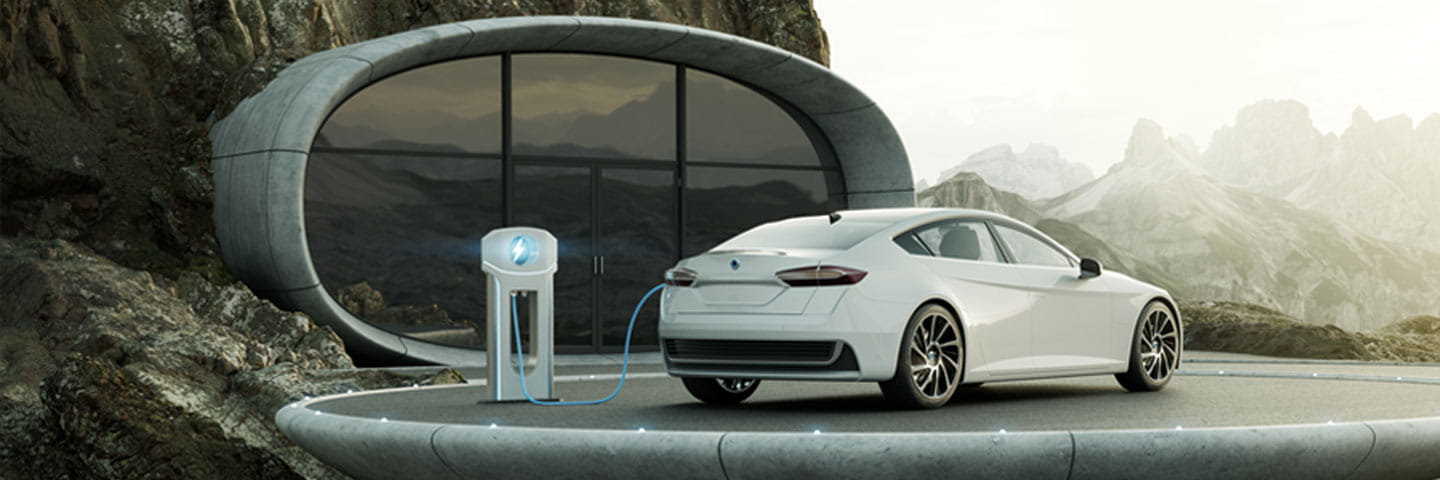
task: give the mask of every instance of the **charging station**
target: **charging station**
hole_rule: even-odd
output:
[[[482,238],[482,269],[490,277],[487,286],[487,342],[490,401],[526,401],[528,396],[553,400],[554,344],[553,336],[554,312],[553,278],[558,269],[557,262],[558,247],[556,238],[546,230],[530,227],[511,227],[493,230]],[[519,337],[515,330],[522,320],[528,320],[529,342],[528,350],[534,360],[534,367],[526,368],[514,343]],[[519,298],[525,298],[524,309],[517,308]]]

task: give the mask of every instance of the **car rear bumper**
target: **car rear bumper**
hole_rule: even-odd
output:
[[[851,381],[880,381],[893,377],[900,328],[878,319],[908,317],[908,312],[892,313],[861,312],[843,300],[831,312],[814,314],[696,313],[679,313],[662,309],[659,334],[667,370],[672,376]]]

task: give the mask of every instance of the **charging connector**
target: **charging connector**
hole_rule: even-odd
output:
[[[525,398],[532,403],[545,406],[564,406],[597,405],[607,402],[616,397],[623,387],[628,370],[629,356],[632,336],[638,315],[645,304],[652,295],[664,288],[666,284],[660,284],[649,290],[637,304],[629,322],[625,339],[622,361],[622,369],[617,387],[607,396],[598,400],[576,401],[549,401],[536,399],[528,392],[524,375],[519,377],[521,390]],[[511,295],[512,317],[515,346],[519,364],[523,369],[524,361],[524,354],[521,340],[517,296],[513,291]]]

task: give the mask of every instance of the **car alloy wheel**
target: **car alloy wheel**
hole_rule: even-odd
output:
[[[742,394],[748,391],[758,381],[755,379],[731,378],[717,378],[716,380],[722,390],[734,394]]]
[[[1178,366],[1179,339],[1177,322],[1167,309],[1161,308],[1150,311],[1141,330],[1139,339],[1140,355],[1142,370],[1151,382],[1158,383],[1166,381]]]
[[[685,388],[696,398],[706,403],[723,405],[739,403],[751,396],[758,388],[761,380],[752,378],[703,378],[693,377],[682,379]]]
[[[959,342],[959,334],[953,320],[938,314],[925,316],[911,336],[909,344],[910,373],[915,386],[922,394],[931,399],[945,398],[954,388],[957,382],[959,365],[962,357],[962,348]]]
[[[892,379],[879,383],[887,399],[900,406],[911,408],[936,408],[944,405],[959,387],[963,377],[964,355],[964,339],[958,322],[950,311],[940,305],[926,305],[913,315],[903,334],[895,375]]]
[[[1168,384],[1179,365],[1182,347],[1182,331],[1178,318],[1168,305],[1158,300],[1151,302],[1143,309],[1134,329],[1128,371],[1114,375],[1118,382],[1129,391],[1136,392],[1159,391]]]

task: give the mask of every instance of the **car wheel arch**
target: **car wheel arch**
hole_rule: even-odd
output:
[[[1178,306],[1174,300],[1164,295],[1158,295],[1146,301],[1143,305],[1147,306],[1154,302],[1159,302],[1165,306],[1175,318],[1179,333],[1180,339],[1179,343],[1180,347],[1178,352],[1179,360],[1183,361],[1185,340],[1184,333],[1184,322],[1179,311]],[[1129,349],[1135,349],[1134,343],[1135,339],[1133,333],[1140,323],[1145,320],[1144,315],[1145,309],[1143,306],[1140,312],[1135,319],[1131,326],[1131,335]]]
[[[923,301],[912,311],[912,315],[922,309],[930,305],[937,305],[946,310],[955,318],[961,334],[961,343],[963,359],[965,361],[963,369],[968,371],[971,350],[969,345],[970,337],[966,323],[963,316],[959,313],[959,309],[954,306],[949,300],[939,297],[932,297]],[[969,372],[962,372],[962,380],[965,374]],[[905,340],[902,338],[902,345]]]

